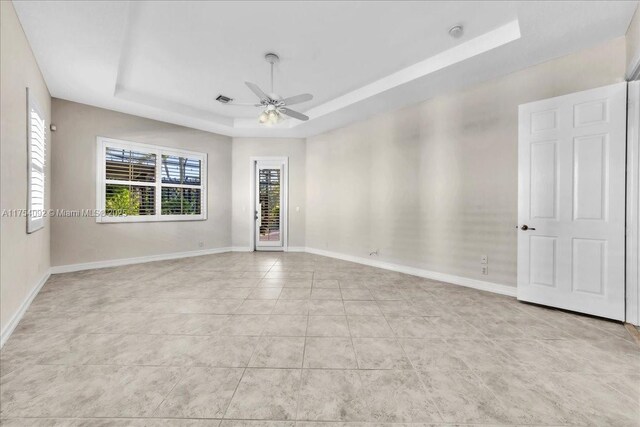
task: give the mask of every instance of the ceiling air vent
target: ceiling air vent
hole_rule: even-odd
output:
[[[217,96],[216,100],[224,104],[226,104],[232,101],[233,99],[226,96],[220,94],[220,95]]]

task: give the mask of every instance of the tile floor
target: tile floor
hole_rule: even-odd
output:
[[[518,303],[515,299],[308,254],[233,253],[57,275],[46,284],[1,352],[0,405],[3,426],[310,426],[444,425],[461,424],[638,426],[640,422],[640,348],[621,324]]]

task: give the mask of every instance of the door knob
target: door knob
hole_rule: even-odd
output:
[[[525,231],[530,230],[535,230],[535,228],[529,227],[529,226],[525,224],[526,225],[522,225],[521,230]]]

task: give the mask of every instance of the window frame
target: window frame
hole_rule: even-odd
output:
[[[26,87],[27,103],[27,199],[27,210],[26,233],[31,234],[44,228],[44,218],[45,214],[47,193],[46,188],[46,173],[47,163],[46,159],[47,141],[47,123],[42,109],[30,90]],[[42,209],[38,209],[38,215],[34,215],[32,195],[32,186],[34,163],[33,165],[32,146],[33,142],[32,133],[32,109],[37,114],[42,121],[43,132],[42,139],[43,143],[42,152],[43,158],[41,171],[42,175]]]
[[[96,216],[96,223],[123,223],[189,221],[202,221],[207,220],[207,183],[207,154],[203,153],[180,149],[98,136],[97,141],[96,182],[96,208],[98,212]],[[106,151],[107,147],[129,150],[156,155],[156,161],[155,182],[112,180],[107,180],[105,174]],[[106,184],[155,187],[155,215],[122,216],[109,216],[104,213],[106,209]],[[162,155],[184,157],[200,160],[200,185],[172,184],[162,184]],[[162,215],[162,187],[200,189],[200,214],[194,215],[185,214],[181,215]]]

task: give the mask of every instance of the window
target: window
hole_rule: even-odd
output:
[[[27,145],[28,170],[27,233],[32,233],[44,227],[45,201],[45,174],[46,152],[46,125],[44,115],[34,98],[27,89],[28,108]]]
[[[98,190],[98,209],[102,214],[97,217],[98,222],[132,222],[155,221],[206,220],[206,154],[98,137]]]

